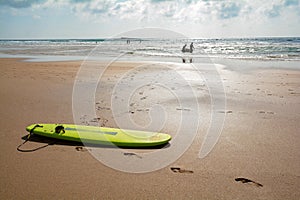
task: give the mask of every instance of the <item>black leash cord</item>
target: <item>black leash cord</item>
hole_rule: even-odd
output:
[[[20,149],[21,145],[22,146],[27,142],[28,142],[31,136],[35,134],[33,132],[35,128],[40,127],[44,127],[38,124],[36,124],[30,131],[29,135],[28,136],[25,140],[24,142],[19,145],[18,144],[17,150],[21,152],[32,152],[46,147],[50,145],[50,144],[45,145],[37,148],[28,150],[24,149]]]

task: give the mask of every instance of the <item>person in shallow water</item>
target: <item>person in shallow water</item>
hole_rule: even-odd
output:
[[[192,53],[194,49],[193,42],[190,44],[190,48],[189,51],[190,49],[190,53]]]
[[[190,45],[190,49],[186,48],[187,44],[184,45],[182,49],[182,52],[185,53],[186,52],[193,53],[194,48],[193,43],[193,41]],[[183,63],[187,62],[186,61],[186,59],[184,58],[182,58]],[[192,58],[189,58],[191,64],[193,62]]]
[[[185,44],[182,49],[182,52],[186,52],[186,48],[187,44]]]
[[[184,45],[182,49],[183,54],[184,52],[188,52],[192,53],[195,48],[194,49],[193,43],[193,41],[190,45],[190,48],[188,49],[186,48],[187,44]]]

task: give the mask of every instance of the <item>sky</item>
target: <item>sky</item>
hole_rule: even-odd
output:
[[[153,28],[167,29],[184,35],[190,38],[232,38],[237,37],[300,36],[300,0],[179,0],[175,1],[169,0],[0,0],[0,39],[44,39],[85,38],[108,38],[123,34],[125,37],[127,31],[152,27]]]

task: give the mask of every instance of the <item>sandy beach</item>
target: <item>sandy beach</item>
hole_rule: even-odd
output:
[[[110,168],[102,163],[90,154],[91,147],[78,148],[78,144],[71,145],[55,143],[33,152],[20,152],[15,149],[23,142],[22,138],[28,134],[25,130],[26,126],[35,123],[74,123],[72,108],[72,100],[74,81],[82,62],[78,61],[58,62],[26,62],[20,59],[2,59],[0,60],[1,114],[0,198],[5,199],[244,199],[300,199],[300,193],[300,126],[300,71],[296,70],[263,68],[245,71],[234,71],[220,65],[217,67],[224,89],[226,100],[226,108],[214,110],[225,117],[224,125],[218,141],[210,153],[205,158],[199,158],[199,152],[211,122],[211,91],[205,80],[190,79],[190,87],[195,91],[200,113],[196,136],[188,150],[178,159],[162,169],[146,173],[127,173]],[[187,85],[172,78],[172,72],[190,77],[192,71],[188,64],[167,64],[128,62],[114,62],[101,78],[95,97],[96,121],[94,116],[82,116],[81,123],[88,125],[98,122],[101,126],[118,127],[123,116],[130,115],[132,120],[141,126],[147,126],[152,105],[161,105],[168,114],[162,130],[176,138],[175,130],[179,127],[178,123],[182,113],[192,116],[194,111],[190,105],[190,98],[183,98],[184,108],[179,104],[174,95],[186,91]],[[132,89],[130,84],[137,85],[128,102],[127,110],[115,109],[118,103],[122,102],[123,92]],[[34,149],[48,144],[40,140],[26,142],[22,149]],[[209,67],[203,67],[201,72],[203,76],[209,78],[212,71]],[[144,152],[156,150],[141,150],[126,150],[142,156]],[[148,76],[159,78],[150,80],[149,84],[143,85],[138,81],[147,80]],[[171,83],[167,88],[159,82]],[[186,126],[192,126],[194,122],[192,121]],[[112,106],[112,97],[116,105]],[[177,145],[171,140],[170,145]]]

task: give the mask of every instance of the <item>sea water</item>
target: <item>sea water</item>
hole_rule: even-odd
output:
[[[193,56],[193,62],[201,62],[201,59],[208,57],[211,58],[221,58],[239,60],[277,61],[300,61],[300,37],[265,37],[263,38],[240,38],[218,39],[145,39],[133,38],[93,39],[61,39],[17,40],[0,40],[0,57],[18,57],[39,59],[39,61],[64,60],[82,60],[88,58],[99,60],[103,59],[107,60],[112,59],[117,59],[134,61],[135,60],[168,61],[181,62],[180,56]],[[192,54],[188,53],[184,54],[180,51],[185,43],[188,47],[192,41],[195,48]]]

